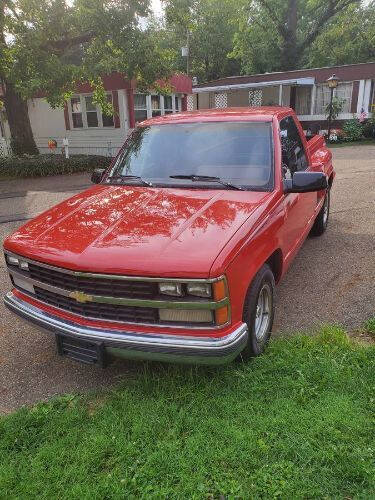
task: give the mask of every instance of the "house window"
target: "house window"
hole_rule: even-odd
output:
[[[134,97],[135,120],[136,124],[137,123],[147,119],[148,118],[147,105],[147,98],[146,94],[135,94]]]
[[[351,107],[352,94],[353,86],[353,82],[349,82],[351,83],[345,83],[339,84],[337,88],[335,89],[335,93],[334,95],[338,98],[344,101],[343,103],[343,107],[341,111],[341,113],[350,113]]]
[[[161,116],[162,112],[161,107],[161,96],[159,95],[151,95],[151,101],[152,117],[154,117]]]
[[[72,99],[71,97],[71,102],[72,120],[73,128],[82,128],[83,126],[82,111],[81,101],[80,97],[73,97]]]
[[[330,94],[331,92],[327,84],[321,84],[316,86],[316,96],[315,109],[314,114],[321,115],[327,115],[327,107],[330,102]],[[353,85],[352,81],[348,83],[340,83],[338,87],[334,91],[333,96],[343,100],[343,105],[341,113],[349,113],[351,108],[351,102]]]
[[[297,115],[310,115],[311,109],[311,97],[312,87],[296,87],[296,92],[295,111]]]
[[[91,96],[85,96],[86,113],[87,121],[87,126],[90,127],[98,127],[98,114],[96,104],[93,103],[93,97]]]
[[[164,96],[164,112],[165,114],[169,114],[173,113],[173,101],[172,96]]]
[[[177,96],[175,96],[175,111],[177,112],[181,111],[181,98]]]
[[[140,94],[134,94],[134,99],[135,121],[137,123],[153,117],[161,116],[166,114],[170,114],[181,110],[181,98],[173,94],[168,96]]]
[[[73,127],[77,129],[82,128],[93,128],[114,127],[114,119],[113,115],[108,116],[103,114],[100,106],[94,103],[92,95],[78,95],[80,96],[75,96],[70,99],[71,120]],[[112,104],[112,93],[107,93],[107,101]]]

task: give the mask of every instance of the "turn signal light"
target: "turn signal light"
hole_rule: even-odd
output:
[[[228,322],[229,316],[228,306],[225,306],[220,308],[215,311],[215,316],[216,324],[218,325],[222,325]]]
[[[215,301],[219,301],[225,298],[226,296],[226,286],[224,280],[222,280],[215,282],[213,285],[213,291],[214,299]]]

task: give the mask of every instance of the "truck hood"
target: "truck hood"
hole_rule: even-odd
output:
[[[65,201],[45,212],[23,226],[6,240],[4,246],[8,250],[26,257],[69,269],[95,272],[149,276],[188,277],[207,277],[215,258],[238,229],[264,202],[272,194],[244,191],[167,188],[146,188],[134,186],[111,186],[97,185]]]

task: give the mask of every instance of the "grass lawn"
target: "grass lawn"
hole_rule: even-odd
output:
[[[327,327],[316,337],[301,336],[273,341],[266,355],[246,364],[239,363],[213,369],[144,363],[138,374],[114,390],[82,396],[67,396],[0,418],[0,498],[119,499],[158,498],[241,499],[305,499],[309,498],[375,499],[375,345],[362,345],[350,341],[339,328]]]

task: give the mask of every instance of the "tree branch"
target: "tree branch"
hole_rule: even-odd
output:
[[[284,25],[280,21],[275,12],[268,2],[268,0],[258,0],[258,1],[267,11],[268,12],[280,35],[284,38],[287,36],[287,33]]]
[[[5,0],[5,4],[6,6],[14,16],[17,20],[20,20],[20,17],[16,11],[15,7],[11,1],[9,0]]]
[[[307,35],[304,41],[299,44],[299,50],[303,51],[312,44],[319,35],[325,26],[324,25],[331,19],[341,11],[348,7],[349,5],[360,2],[360,0],[347,0],[343,2],[339,0],[329,0],[327,7],[320,17],[317,21],[315,28]]]
[[[92,40],[97,34],[93,32],[88,32],[83,34],[68,38],[64,38],[59,40],[51,40],[44,44],[41,48],[58,52],[62,52],[67,49],[81,44]]]

